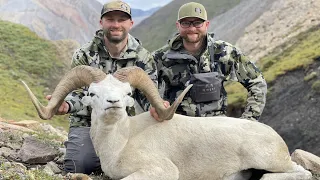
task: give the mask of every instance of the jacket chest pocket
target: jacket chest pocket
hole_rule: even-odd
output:
[[[216,101],[220,99],[222,83],[222,79],[217,72],[210,72],[206,73],[192,74],[190,80],[190,84],[194,84],[190,91],[190,95],[193,101],[197,103],[212,101]]]

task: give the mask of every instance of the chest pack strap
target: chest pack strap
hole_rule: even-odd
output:
[[[209,47],[210,60],[211,64],[210,63],[211,67],[211,72],[216,72],[218,67],[217,66],[217,62],[215,60],[214,56],[215,52],[214,47],[215,46],[211,45]]]

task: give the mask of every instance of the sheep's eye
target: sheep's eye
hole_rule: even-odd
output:
[[[96,95],[94,93],[90,93],[90,94],[88,95],[92,97]]]
[[[130,92],[126,94],[129,96],[131,96],[133,94]]]

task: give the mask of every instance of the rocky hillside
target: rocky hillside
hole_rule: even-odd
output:
[[[318,26],[300,34],[281,46],[281,53],[270,53],[272,54],[261,59],[260,65],[268,82],[268,90],[267,103],[264,111],[262,115],[261,121],[275,128],[285,140],[288,144],[291,151],[297,148],[306,150],[320,156],[320,150],[319,146],[320,142],[320,123],[319,125],[320,102],[320,24]]]
[[[306,150],[320,156],[319,146],[320,128],[319,119],[320,85],[320,27],[319,25],[294,37],[288,42],[278,47],[269,55],[262,58],[257,64],[262,71],[267,81],[268,86],[267,103],[260,121],[271,126],[284,138],[288,145],[291,152],[296,148],[300,148]],[[229,94],[229,115],[239,117],[245,104],[246,96],[246,91],[237,83],[230,84],[226,87]]]
[[[65,153],[65,149],[63,145],[64,142],[67,138],[67,132],[60,128],[55,128],[48,124],[30,120],[17,122],[12,120],[0,119],[0,180],[20,180],[24,179],[31,180],[79,180],[77,179],[86,180],[92,179],[97,180],[109,179],[100,174],[90,175],[90,177],[82,174],[67,174],[63,172],[63,158]]]
[[[293,37],[294,37],[300,33],[306,31],[315,26],[319,26],[320,22],[320,0],[278,0],[273,2],[270,9],[266,11],[258,18],[254,22],[247,26],[243,35],[238,39],[237,44],[243,51],[255,60],[258,60],[262,57],[266,56],[276,48],[289,41]]]

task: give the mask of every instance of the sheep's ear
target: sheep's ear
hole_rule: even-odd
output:
[[[128,96],[126,96],[124,100],[125,100],[126,106],[130,107],[134,106],[134,99],[132,97]]]
[[[83,104],[83,105],[87,106],[91,106],[92,102],[92,97],[90,96],[86,96],[82,97],[81,101]]]

